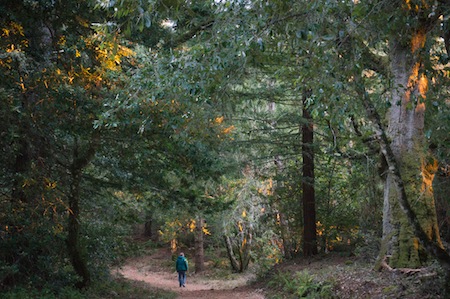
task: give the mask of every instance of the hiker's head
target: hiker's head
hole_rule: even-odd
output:
[[[179,255],[179,256],[183,256],[184,258],[184,253],[182,251]]]

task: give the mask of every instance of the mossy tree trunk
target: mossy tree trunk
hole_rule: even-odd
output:
[[[406,197],[428,239],[442,246],[439,236],[432,184],[437,165],[433,159],[428,159],[424,141],[424,128],[425,100],[427,88],[427,78],[423,75],[422,64],[418,52],[421,48],[412,43],[405,46],[401,42],[395,41],[390,43],[391,57],[391,69],[394,81],[388,116],[388,123],[387,136],[390,140],[390,146],[405,186]],[[389,263],[391,267],[419,267],[426,261],[427,255],[419,244],[419,241],[405,214],[399,205],[397,187],[393,182],[391,171],[386,178],[384,192],[383,231],[386,247],[386,254],[390,256]],[[419,30],[412,38],[422,46],[425,42],[425,34]]]
[[[410,1],[405,1],[403,6],[396,11],[395,26],[386,28],[387,38],[389,47],[387,51],[389,63],[384,63],[384,58],[375,55],[373,51],[367,50],[362,52],[363,59],[355,56],[355,62],[363,61],[366,69],[372,69],[390,79],[390,107],[386,116],[387,130],[371,100],[371,96],[366,89],[363,79],[368,73],[362,72],[353,78],[369,119],[373,123],[379,145],[388,169],[384,189],[383,226],[383,239],[378,261],[374,268],[379,268],[386,256],[390,257],[388,262],[392,268],[407,267],[419,267],[431,256],[437,259],[450,275],[450,256],[445,250],[440,239],[432,184],[438,163],[429,155],[424,134],[425,116],[425,101],[428,89],[427,68],[430,64],[430,48],[427,44],[427,35],[432,41],[432,29],[439,25],[439,14],[435,14],[435,7],[424,1],[411,5]],[[446,2],[440,2],[443,9]],[[394,13],[389,6],[389,13]]]
[[[381,151],[386,160],[390,174],[390,181],[395,189],[397,196],[397,200],[396,204],[409,224],[408,229],[411,229],[412,235],[417,242],[414,247],[415,250],[419,245],[419,241],[425,252],[437,259],[444,268],[446,277],[444,286],[446,294],[450,294],[450,259],[450,255],[443,247],[438,236],[433,238],[427,230],[427,227],[423,227],[422,222],[415,212],[408,198],[407,191],[409,182],[405,182],[402,176],[401,171],[400,164],[397,160],[381,121],[381,119],[370,99],[362,84],[358,84],[360,88],[359,92],[362,97],[364,106],[369,119],[374,123],[376,135],[379,141]],[[380,259],[383,259],[387,250],[400,250],[400,246],[396,248],[392,246],[392,241],[399,230],[391,229],[390,234],[386,235],[382,245]],[[393,217],[400,214],[391,212],[390,220],[398,220]],[[378,264],[381,264],[379,260]]]

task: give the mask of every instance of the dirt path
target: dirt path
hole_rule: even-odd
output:
[[[210,279],[190,273],[188,273],[186,287],[181,289],[178,284],[177,275],[175,271],[171,272],[161,266],[171,260],[165,253],[160,252],[152,255],[133,259],[128,262],[122,268],[115,270],[124,277],[131,280],[142,281],[154,287],[175,292],[178,294],[178,298],[189,299],[197,299],[201,298],[216,299],[233,299],[237,298],[248,299],[263,299],[265,298],[261,290],[252,288],[246,285],[248,278],[244,276],[233,279],[223,279],[225,280]]]

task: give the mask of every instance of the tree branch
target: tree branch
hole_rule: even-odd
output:
[[[382,75],[386,76],[390,75],[389,62],[388,58],[380,55],[376,55],[365,42],[357,33],[358,33],[357,25],[351,22],[349,22],[347,30],[347,36],[340,41],[340,46],[344,45],[349,42],[348,38],[352,44],[350,47],[353,51],[356,44],[361,50],[362,48],[360,61],[363,62],[366,69],[370,69]]]
[[[207,20],[203,22],[197,26],[193,27],[192,29],[175,39],[171,41],[167,44],[167,47],[172,48],[176,47],[186,42],[192,38],[200,32],[212,27],[215,21],[214,19],[207,19]]]
[[[78,170],[82,169],[87,166],[87,165],[91,160],[95,154],[96,151],[100,143],[100,132],[97,130],[95,130],[92,136],[92,140],[90,142],[89,147],[86,152],[82,155],[78,156],[78,154],[74,154],[75,158],[72,165],[73,169]]]

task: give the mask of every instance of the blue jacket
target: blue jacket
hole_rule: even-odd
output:
[[[186,258],[182,256],[178,256],[177,260],[176,261],[176,270],[179,271],[187,271],[188,269],[188,262]]]

